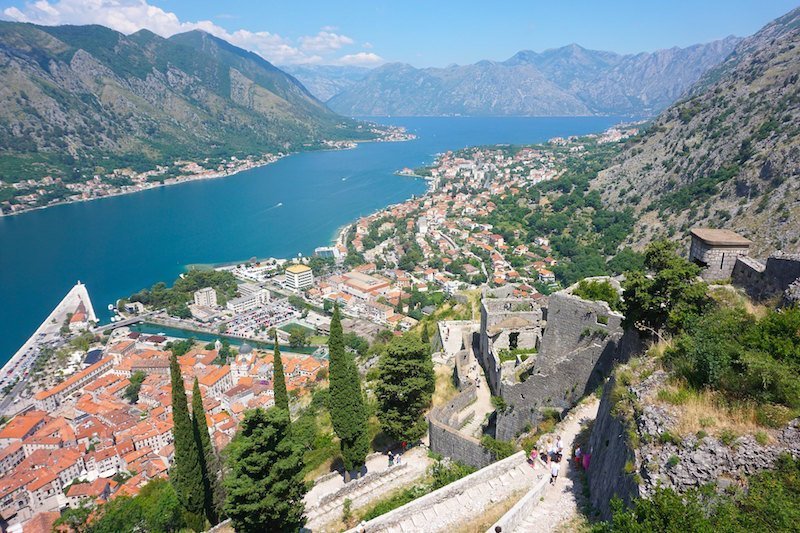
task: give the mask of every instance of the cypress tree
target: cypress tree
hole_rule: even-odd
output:
[[[172,408],[174,447],[175,447],[174,462],[170,470],[170,478],[185,514],[187,525],[196,531],[200,531],[205,527],[204,510],[205,503],[204,484],[200,455],[194,435],[192,422],[190,418],[183,379],[177,357],[172,353],[170,363],[170,367],[172,391]]]
[[[329,408],[334,431],[339,438],[345,469],[349,472],[360,468],[364,465],[369,446],[367,427],[367,414],[362,395],[359,374],[353,356],[345,350],[339,307],[335,306],[331,323],[329,340],[330,370]]]
[[[280,531],[296,531],[304,525],[304,497],[306,490],[303,473],[302,449],[289,435],[289,416],[283,409],[274,408],[269,410],[257,409],[247,412],[239,431],[231,445],[228,463],[230,472],[225,481],[227,494],[225,510],[232,521],[235,530],[243,532]]]
[[[273,335],[274,341],[273,386],[275,406],[289,413],[289,400],[287,391],[283,366],[278,340],[277,331]]]
[[[428,348],[430,348],[430,340],[427,328],[427,326],[424,322],[422,325],[421,336],[421,340],[424,345]]]
[[[203,477],[204,501],[205,514],[211,524],[216,525],[219,521],[219,511],[224,501],[224,495],[221,485],[221,470],[219,460],[210,438],[198,380],[195,378],[193,387],[192,406],[192,417],[193,433],[197,448],[200,452],[201,469]]]
[[[375,391],[378,404],[378,417],[385,433],[398,441],[414,442],[423,436],[427,429],[424,412],[430,405],[435,384],[435,379],[429,347],[413,334],[407,334],[391,342],[380,359],[378,366],[379,376]]]

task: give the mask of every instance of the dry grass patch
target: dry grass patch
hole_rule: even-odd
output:
[[[513,493],[507,498],[487,509],[478,517],[461,523],[454,526],[453,531],[460,533],[484,533],[504,515],[523,497],[526,492],[524,489]]]
[[[758,408],[754,402],[732,402],[716,391],[707,390],[695,391],[688,387],[681,381],[666,386],[657,392],[656,399],[659,403],[675,406],[672,410],[677,420],[673,430],[675,434],[682,436],[693,434],[709,434],[729,440],[732,435],[738,436],[763,432],[765,428],[758,422]]]
[[[432,400],[432,406],[435,407],[446,403],[456,396],[458,392],[453,382],[453,369],[445,365],[438,365],[435,369],[435,389]]]

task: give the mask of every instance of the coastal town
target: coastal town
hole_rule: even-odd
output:
[[[285,157],[292,152],[279,152],[256,155],[207,158],[198,161],[177,160],[168,165],[160,165],[146,171],[137,171],[132,168],[120,168],[104,175],[87,176],[78,180],[66,180],[60,177],[47,176],[37,179],[27,179],[5,183],[0,179],[0,216],[20,213],[34,209],[65,203],[79,202],[137,192],[163,186],[174,185],[192,181],[226,177],[251,169],[271,164]],[[376,142],[398,142],[411,140],[416,137],[401,127],[370,125],[369,132]],[[356,148],[357,142],[345,140],[323,140],[316,146],[307,145],[303,149],[340,150]]]
[[[512,287],[515,295],[533,301],[560,287],[551,269],[559,263],[546,237],[534,239],[530,246],[510,246],[488,221],[495,207],[491,200],[561,176],[567,158],[593,144],[616,142],[636,133],[636,128],[613,129],[597,136],[552,139],[543,146],[473,148],[440,154],[431,166],[412,171],[430,182],[428,193],[369,215],[342,229],[334,245],[318,247],[311,257],[257,260],[186,273],[164,297],[150,289],[119,300],[114,306],[112,322],[100,326],[84,286],[79,284],[9,364],[3,372],[3,414],[10,420],[0,431],[0,514],[15,525],[57,516],[60,510],[103,502],[121,495],[134,495],[150,480],[166,477],[174,455],[170,397],[170,353],[176,353],[186,390],[199,386],[212,443],[219,451],[230,442],[246,410],[274,405],[274,361],[271,341],[280,341],[285,381],[294,405],[303,404],[328,377],[327,343],[333,306],[340,307],[353,352],[389,331],[390,337],[412,329],[449,299],[487,284],[491,288]]]

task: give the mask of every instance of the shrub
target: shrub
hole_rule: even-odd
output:
[[[772,428],[781,428],[786,426],[796,415],[792,410],[784,406],[772,404],[765,404],[758,407],[756,411],[756,418],[759,424]]]
[[[595,301],[603,301],[607,303],[612,310],[618,310],[621,298],[619,294],[609,281],[591,280],[584,279],[579,282],[578,286],[574,289],[573,294],[586,300]],[[608,317],[606,317],[605,322],[607,325]]]
[[[761,431],[760,431],[755,434],[755,439],[757,443],[763,446],[767,444],[769,440],[768,436],[765,432]]]
[[[659,441],[663,444],[671,443],[677,445],[681,444],[681,439],[668,431],[665,431],[659,435]]]
[[[730,446],[738,437],[734,432],[728,429],[725,429],[720,432],[719,437],[720,441],[727,446]]]
[[[690,393],[686,388],[681,388],[676,390],[664,389],[659,390],[657,394],[657,399],[673,405],[683,405],[690,399]]]
[[[679,464],[680,460],[680,459],[677,455],[673,455],[667,460],[667,465],[669,468],[673,468]]]
[[[511,456],[516,450],[513,442],[498,440],[488,435],[484,435],[481,440],[481,446],[493,453],[496,459],[498,460]]]
[[[634,473],[635,471],[635,465],[633,461],[632,460],[628,460],[625,464],[623,469],[625,474],[629,475]]]

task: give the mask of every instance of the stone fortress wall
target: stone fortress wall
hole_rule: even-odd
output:
[[[496,420],[496,439],[507,440],[514,438],[528,426],[540,422],[544,409],[555,409],[562,413],[573,407],[579,399],[599,386],[612,369],[615,362],[627,359],[640,345],[638,335],[634,333],[625,333],[621,324],[624,317],[619,313],[611,310],[606,302],[584,300],[570,293],[573,288],[551,295],[548,304],[548,323],[543,336],[540,351],[535,357],[532,365],[524,371],[523,380],[517,380],[513,375],[501,381],[499,393],[508,407],[504,412],[498,412]]]
[[[800,293],[797,289],[800,284],[800,254],[786,254],[779,251],[770,255],[764,263],[746,256],[738,258],[732,272],[731,280],[734,285],[740,287],[752,298],[756,300],[764,300],[778,296],[782,297],[785,305],[800,303]]]
[[[555,409],[562,413],[573,407],[580,398],[600,385],[611,370],[615,361],[627,359],[639,346],[638,335],[625,333],[622,327],[623,315],[610,309],[606,302],[585,300],[573,294],[577,284],[549,296],[546,311],[547,321],[541,340],[539,352],[530,361],[518,366],[517,372],[503,375],[494,393],[502,397],[508,407],[496,416],[495,434],[497,439],[506,440],[514,438],[528,426],[540,422],[544,409]],[[590,280],[609,281],[617,290],[621,290],[618,281],[607,277],[589,278]]]

